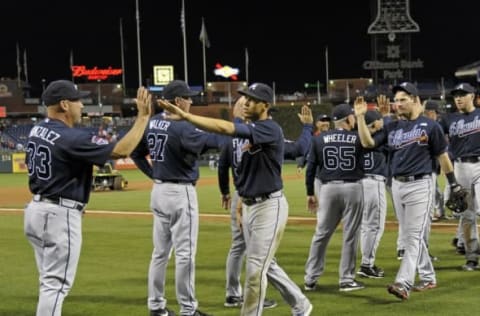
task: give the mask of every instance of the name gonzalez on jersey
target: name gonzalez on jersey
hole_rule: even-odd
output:
[[[39,126],[34,126],[31,130],[29,136],[30,137],[34,137],[39,138],[53,145],[55,145],[55,141],[61,137],[61,135],[45,127]]]

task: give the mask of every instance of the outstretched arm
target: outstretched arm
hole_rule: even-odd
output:
[[[203,130],[221,134],[234,135],[235,131],[235,125],[231,122],[224,120],[210,118],[192,114],[184,111],[178,107],[171,103],[166,100],[158,99],[158,105],[169,112],[177,115],[182,119],[186,120]]]
[[[137,96],[136,101],[138,112],[136,119],[134,124],[127,134],[119,141],[116,144],[110,156],[114,159],[127,157],[136,147],[143,136],[144,132],[149,120],[151,112],[151,95],[146,88],[140,87],[137,91]]]
[[[355,114],[357,122],[359,136],[361,141],[362,146],[366,148],[371,148],[375,147],[375,142],[371,135],[366,123],[365,119],[365,115],[367,110],[367,105],[363,98],[364,97],[357,97],[354,103]]]

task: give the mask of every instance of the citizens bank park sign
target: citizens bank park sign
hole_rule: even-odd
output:
[[[408,60],[390,61],[380,61],[368,60],[363,62],[363,69],[368,70],[379,70],[383,72],[383,79],[397,79],[404,78],[404,70],[409,69],[418,69],[424,67],[424,62],[419,59],[412,61]]]
[[[87,77],[88,80],[104,80],[112,76],[117,76],[122,74],[123,70],[120,68],[115,68],[109,67],[105,69],[98,68],[96,67],[88,69],[83,65],[75,65],[71,67],[73,77],[77,78],[80,77]]]

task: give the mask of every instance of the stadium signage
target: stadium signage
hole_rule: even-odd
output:
[[[237,74],[238,75],[239,74],[239,70],[238,68],[234,68],[230,66],[226,65],[221,65],[220,63],[216,63],[214,71],[214,73],[216,76],[220,76],[225,78],[229,78],[233,80],[238,80]]]
[[[416,60],[408,60],[384,61],[368,60],[363,62],[363,69],[368,70],[383,70],[383,79],[400,79],[404,77],[404,73],[403,73],[405,69],[418,69],[424,67],[424,62],[420,58]]]
[[[88,69],[83,65],[75,65],[71,67],[73,77],[87,77],[88,80],[104,80],[112,76],[117,76],[122,74],[123,71],[120,67],[120,69],[109,67],[106,69],[100,69],[95,66],[94,68]]]

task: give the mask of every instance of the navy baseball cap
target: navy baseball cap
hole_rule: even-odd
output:
[[[454,87],[455,88],[451,91],[451,95],[453,95],[461,93],[475,93],[475,88],[468,83],[461,83]]]
[[[321,114],[316,117],[316,121],[331,121],[330,115],[329,117],[327,114]]]
[[[254,83],[249,86],[247,90],[238,90],[238,93],[245,96],[268,103],[272,104],[273,102],[273,90],[268,85],[261,83]]]
[[[334,107],[332,114],[332,119],[335,121],[337,121],[345,118],[352,114],[354,114],[354,111],[352,107],[348,104],[340,104]]]
[[[367,125],[369,125],[375,121],[382,119],[382,117],[380,113],[376,110],[368,110],[365,115],[365,120]]]
[[[54,105],[59,103],[63,100],[78,100],[86,97],[90,95],[90,91],[82,91],[78,90],[77,86],[71,81],[67,80],[58,80],[56,81],[52,81],[47,87],[42,94],[42,99],[47,106]]]
[[[438,113],[439,111],[439,104],[436,102],[432,100],[427,100],[425,103],[425,110],[429,110],[434,111]]]
[[[413,84],[409,82],[402,82],[402,83],[393,87],[392,90],[393,94],[395,94],[399,91],[404,91],[409,94],[415,96],[419,96],[418,91],[414,84]]]
[[[184,81],[180,80],[173,80],[165,86],[163,91],[162,94],[163,98],[168,100],[172,100],[177,97],[189,97],[196,96],[200,93],[199,92],[191,90],[188,85]]]

